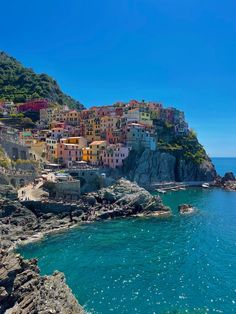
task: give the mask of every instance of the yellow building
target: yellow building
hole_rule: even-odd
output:
[[[140,123],[148,126],[152,126],[153,124],[153,119],[152,121],[151,116],[149,112],[141,111],[139,117],[139,121]]]
[[[58,109],[54,110],[54,111],[52,115],[52,120],[55,121],[64,122],[65,120],[65,116],[63,111]]]
[[[70,144],[74,144],[78,145],[80,149],[87,147],[87,140],[83,137],[67,137],[69,138],[64,138],[60,139],[60,143]]]
[[[119,119],[118,117],[114,116],[103,116],[105,117],[101,117],[100,128],[102,132],[103,130],[103,132],[107,130],[116,130],[117,128],[118,123]]]
[[[83,148],[82,149],[82,160],[88,162],[90,161],[90,148],[89,147],[85,147]]]
[[[66,112],[65,113],[65,122],[67,122],[69,124],[74,125],[78,125],[80,120],[80,112],[79,112],[76,110],[71,110]]]
[[[101,140],[100,133],[100,119],[98,118],[91,118],[89,119],[88,119],[84,125],[85,125],[85,135],[88,142],[98,141]]]
[[[96,165],[100,164],[101,160],[101,154],[102,150],[106,148],[107,144],[107,142],[105,141],[94,141],[88,146],[90,147],[83,148],[82,151],[83,156],[82,159],[94,165]]]

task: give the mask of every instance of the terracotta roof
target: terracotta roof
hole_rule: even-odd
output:
[[[106,144],[106,141],[94,141],[89,145],[97,145],[102,144]]]

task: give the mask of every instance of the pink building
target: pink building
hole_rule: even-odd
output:
[[[131,148],[124,145],[120,143],[116,144],[112,144],[106,147],[101,153],[101,157],[103,165],[111,168],[115,168],[122,167],[124,159],[127,158],[131,149]]]
[[[82,148],[87,146],[87,142],[85,138],[81,137],[71,137],[67,138],[64,138],[59,141],[61,142],[57,144],[57,155],[59,162],[64,164],[68,167],[70,167],[73,163],[74,162],[82,160]]]

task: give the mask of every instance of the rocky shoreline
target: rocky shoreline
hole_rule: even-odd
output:
[[[17,247],[17,246],[41,239],[46,234],[61,231],[76,226],[84,222],[90,222],[103,219],[109,219],[118,217],[141,216],[167,216],[171,213],[170,208],[164,206],[161,200],[158,196],[153,196],[148,192],[136,184],[126,180],[122,179],[110,187],[85,195],[75,204],[68,205],[69,210],[65,211],[62,205],[61,211],[58,204],[58,212],[50,212],[50,206],[46,207],[46,211],[39,208],[35,209],[32,205],[27,207],[17,201],[15,191],[9,186],[1,186],[0,191],[1,198],[0,203],[0,226],[1,238],[0,255],[1,259],[0,284],[0,314],[5,313],[25,313],[67,313],[72,314],[79,313],[85,313],[83,309],[79,304],[66,284],[64,279],[63,274],[57,272],[50,276],[40,276],[38,267],[35,259],[27,261],[11,250]]]
[[[222,177],[218,176],[215,181],[214,187],[219,187],[227,191],[236,191],[236,179],[233,173],[232,172],[228,172]]]

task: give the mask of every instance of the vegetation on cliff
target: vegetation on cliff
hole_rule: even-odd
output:
[[[83,109],[83,105],[69,96],[63,93],[55,80],[46,74],[36,74],[31,68],[26,68],[19,62],[15,58],[11,57],[4,52],[0,52],[0,99],[9,100],[13,101],[17,103],[24,102],[28,99],[39,98],[47,98],[54,102],[58,103],[60,105],[67,105],[71,108]]]
[[[31,129],[36,127],[35,123],[31,120],[33,119],[27,117],[23,114],[18,114],[20,115],[12,115],[9,117],[5,118],[5,117],[0,118],[0,122],[1,122],[10,127],[12,127],[20,130],[27,129]]]
[[[1,145],[0,148],[0,167],[2,167],[8,169],[10,167],[11,163],[11,161],[7,156],[3,148],[2,147]]]
[[[180,156],[180,155],[187,161],[191,161],[197,164],[202,164],[208,157],[206,152],[203,146],[198,141],[196,133],[192,130],[191,130],[188,135],[177,137],[171,139],[170,142],[166,142],[161,139],[159,139],[158,146],[160,151],[171,153],[175,155]]]
[[[156,136],[157,144],[157,150],[153,151],[149,149],[140,148],[139,150],[132,150],[124,162],[123,173],[128,178],[144,186],[148,186],[153,183],[167,181],[165,182],[176,181],[184,182],[191,181],[212,181],[216,176],[216,172],[214,167],[204,148],[198,141],[196,133],[192,130],[187,133],[180,135],[176,135],[173,125],[160,121],[155,121]]]

